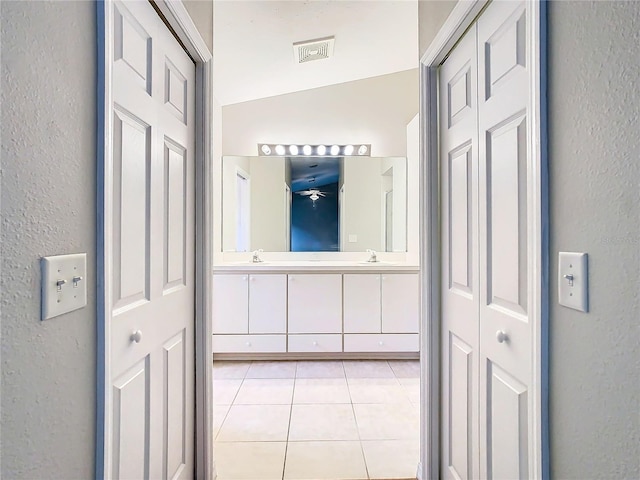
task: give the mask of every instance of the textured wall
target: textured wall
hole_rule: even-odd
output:
[[[6,479],[88,479],[94,476],[96,363],[95,264],[96,109],[96,3],[87,1],[30,2],[2,0],[0,4],[2,60],[1,79],[1,158],[2,162],[1,193],[1,346],[2,350],[1,397],[1,478]],[[88,306],[82,309],[44,322],[40,322],[40,256],[87,251],[88,270],[87,275]],[[210,36],[212,20],[210,16],[195,21],[206,39]],[[197,2],[197,11],[210,8]]]
[[[640,479],[640,157],[640,87],[640,2],[597,2],[552,2],[549,6],[549,149],[551,200],[551,286],[550,365],[552,474],[557,479]],[[557,251],[580,251],[589,252],[590,312],[586,314],[557,305]]]
[[[402,72],[242,103],[223,106],[223,155],[257,155],[257,142],[310,143],[333,142],[340,144],[353,143],[371,143],[373,156],[406,156],[406,126],[418,111],[418,70],[414,69]]]
[[[419,55],[422,56],[435,37],[435,36],[450,13],[453,9],[457,1],[453,0],[418,0],[418,14],[419,22],[418,27],[419,41]]]
[[[92,477],[94,468],[95,376],[95,134],[96,43],[95,6],[92,2],[1,2],[0,3],[2,58],[2,331],[2,479],[87,479]],[[40,256],[87,251],[88,307],[44,322],[40,321]]]

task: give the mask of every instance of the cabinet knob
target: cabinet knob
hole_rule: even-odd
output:
[[[130,336],[130,341],[137,343],[141,343],[140,342],[142,338],[142,332],[139,330],[135,330]]]
[[[379,341],[378,344],[381,346],[383,346],[383,341]]]
[[[243,280],[246,281],[248,277],[247,276],[243,276]]]
[[[499,330],[496,333],[496,338],[499,343],[503,343],[508,340],[508,336],[505,331]]]
[[[253,282],[257,279],[253,276],[251,276],[250,280]]]
[[[244,344],[246,344],[246,346],[250,347],[251,346],[251,342],[248,341]]]
[[[317,346],[318,345],[317,341],[313,341],[312,344],[313,346]]]

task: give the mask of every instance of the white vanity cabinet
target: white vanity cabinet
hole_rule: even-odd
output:
[[[213,280],[213,351],[220,353],[269,353],[286,352],[286,311],[287,287],[286,274],[215,274]]]
[[[249,317],[248,288],[248,281],[249,275],[245,274],[225,274],[223,275],[214,275],[212,284],[213,292],[213,302],[212,317],[213,325],[212,330],[214,334],[248,334],[249,330],[248,321]]]
[[[386,355],[414,353],[419,351],[418,325],[419,307],[419,275],[416,271],[398,272],[375,271],[327,272],[267,272],[256,273],[217,272],[213,277],[213,352],[221,354],[283,354],[282,358],[298,355],[325,357],[340,354],[362,354],[377,353]]]
[[[419,278],[417,273],[390,273],[372,274],[344,274],[344,352],[419,352]]]
[[[419,308],[420,304],[419,289],[419,276],[417,273],[405,274],[381,274],[381,287],[382,333],[419,333]]]
[[[260,275],[249,275],[249,334],[286,334],[287,312],[287,275],[283,274],[260,274]]]
[[[327,333],[342,334],[342,274],[289,274],[288,279],[288,312],[289,316],[288,333],[293,334],[318,334]]]
[[[364,274],[344,274],[343,279],[344,305],[344,333],[381,333],[381,274],[366,273]]]

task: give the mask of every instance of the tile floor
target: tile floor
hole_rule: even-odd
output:
[[[419,457],[419,361],[378,361],[327,361],[213,362],[215,458],[218,480],[269,480],[414,479]]]

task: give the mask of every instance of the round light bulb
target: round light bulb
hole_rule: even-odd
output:
[[[335,156],[339,154],[340,150],[340,147],[337,145],[333,145],[330,151],[331,155]]]
[[[306,155],[311,155],[312,151],[312,147],[309,145],[304,145],[303,148],[303,153]]]
[[[266,155],[270,155],[271,153],[271,149],[269,145],[263,144],[261,147],[261,151]]]
[[[361,145],[358,150],[358,154],[361,155],[365,155],[367,153],[368,149],[369,148],[365,145]]]
[[[348,156],[352,155],[354,150],[354,146],[352,145],[346,145],[344,149],[344,155]]]
[[[298,155],[299,150],[297,145],[290,145],[289,147],[289,151],[291,155]]]
[[[285,147],[282,145],[277,145],[275,148],[276,153],[279,155],[284,155],[285,153]]]
[[[317,148],[317,154],[321,156],[325,155],[326,153],[326,146],[324,145],[319,145]]]

